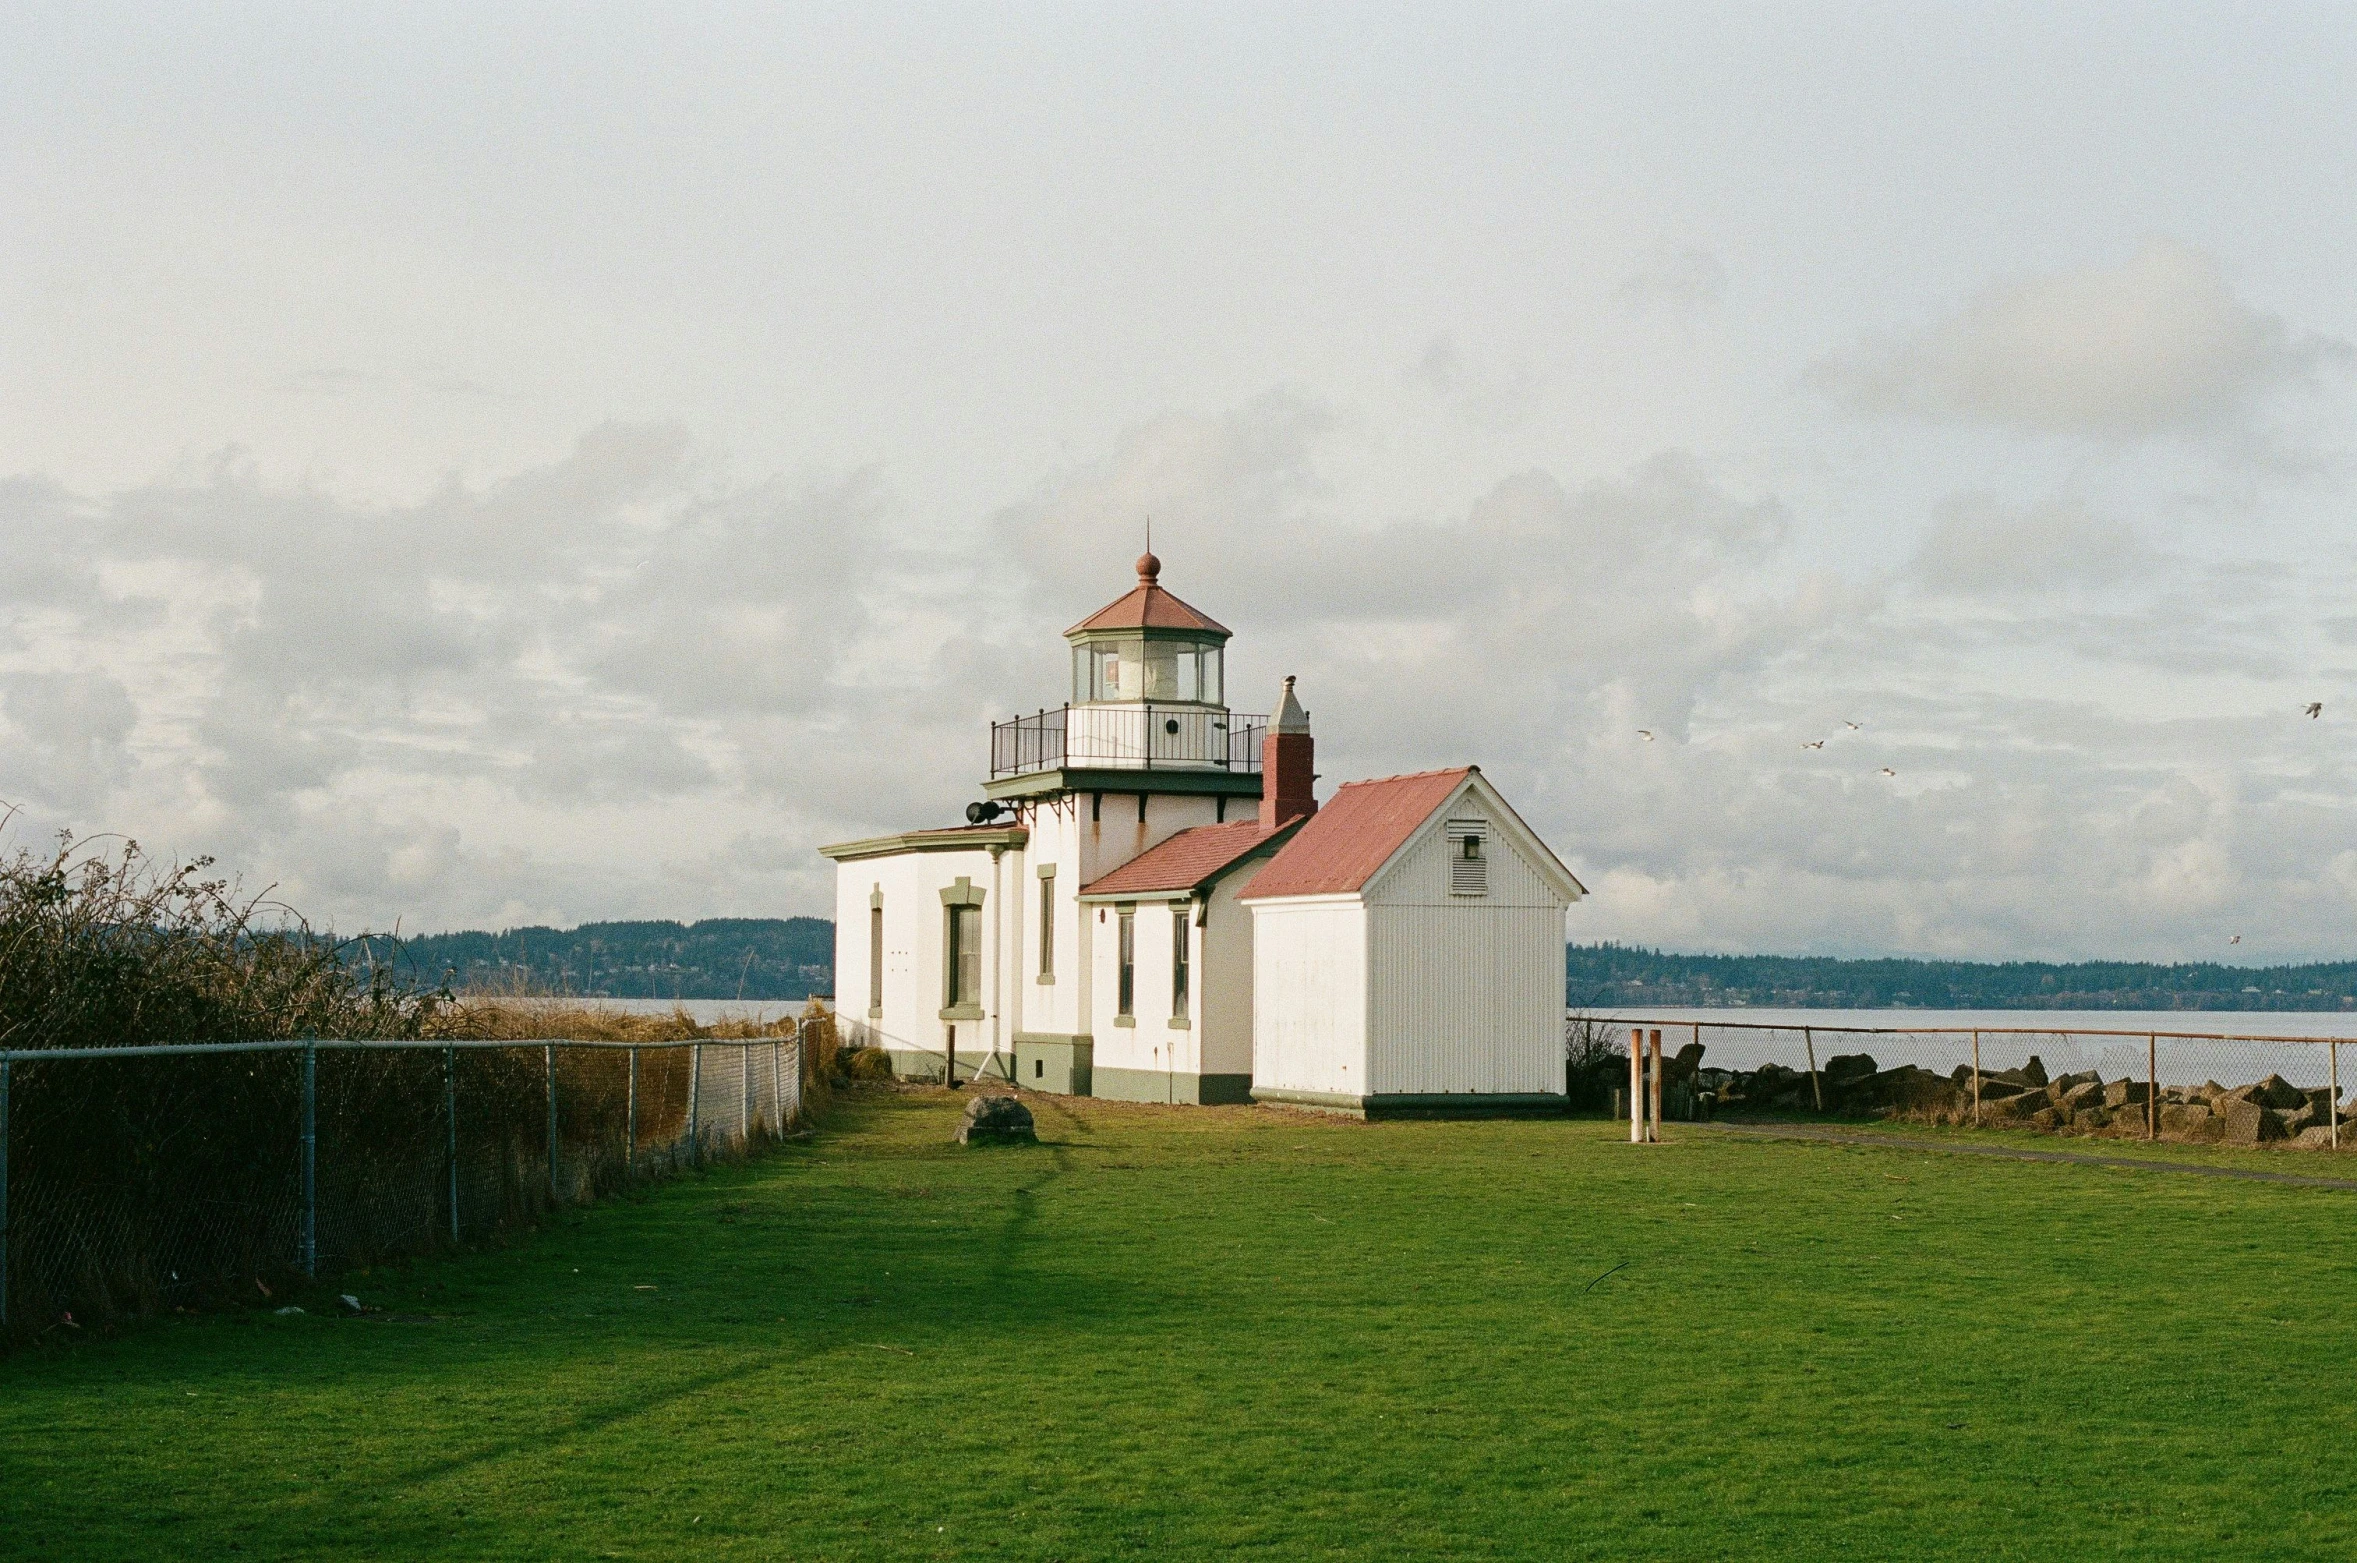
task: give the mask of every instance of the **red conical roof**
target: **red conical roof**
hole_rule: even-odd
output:
[[[1128,629],[1158,629],[1195,631],[1226,637],[1232,632],[1159,586],[1160,560],[1149,551],[1137,560],[1138,583],[1135,588],[1066,631],[1067,636],[1093,631]]]

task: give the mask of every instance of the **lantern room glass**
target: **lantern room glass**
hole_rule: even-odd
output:
[[[1073,693],[1074,703],[1139,702],[1221,705],[1223,693],[1223,649],[1217,642],[1156,639],[1092,642],[1074,648]]]

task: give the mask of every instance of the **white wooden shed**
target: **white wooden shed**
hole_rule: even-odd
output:
[[[1564,913],[1586,890],[1474,766],[1346,784],[1308,820],[1240,894],[1252,913],[1254,948],[1253,1098],[1366,1115],[1559,1108],[1563,1105]]]

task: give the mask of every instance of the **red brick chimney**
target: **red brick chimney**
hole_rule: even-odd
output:
[[[1315,812],[1318,806],[1314,793],[1314,751],[1308,716],[1294,697],[1295,677],[1286,676],[1282,700],[1264,738],[1262,753],[1262,793],[1258,818],[1262,828],[1269,829]]]

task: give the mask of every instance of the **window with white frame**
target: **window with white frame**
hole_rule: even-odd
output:
[[[1478,897],[1486,895],[1486,842],[1489,829],[1486,821],[1475,819],[1454,819],[1447,822],[1446,829],[1449,857],[1449,893],[1458,896]]]

